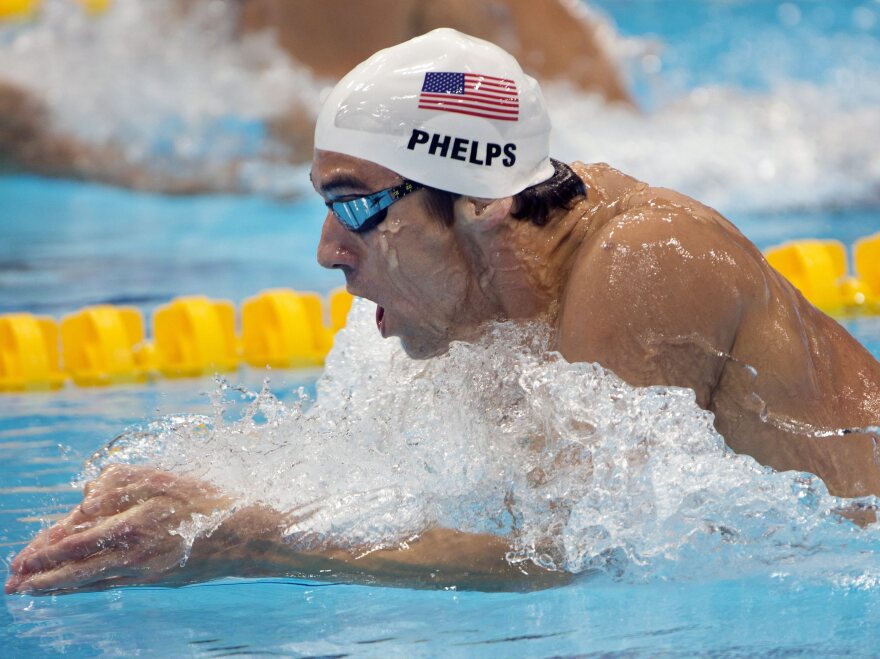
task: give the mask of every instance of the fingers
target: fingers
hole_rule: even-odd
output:
[[[183,497],[186,501],[198,499],[214,493],[210,486],[196,481],[189,483],[172,474],[145,467],[134,467],[126,465],[113,465],[105,470],[99,478],[86,486],[86,495],[81,505],[53,526],[40,532],[29,545],[22,550],[10,566],[12,572],[27,573],[49,569],[59,562],[76,559],[88,553],[95,536],[107,535],[106,526],[99,524],[101,518],[111,518],[141,506],[151,500]],[[170,509],[167,501],[158,506],[150,505],[144,511]],[[92,534],[73,540],[67,539],[87,531]],[[154,520],[161,518],[161,513],[151,515]]]
[[[114,515],[154,497],[169,496],[190,503],[203,500],[210,502],[216,499],[223,499],[221,493],[212,485],[208,483],[143,466],[113,465],[104,470],[98,479],[87,484],[81,509],[88,515],[96,517]]]
[[[89,482],[85,488],[81,509],[87,516],[96,517],[115,515],[153,497],[171,495],[177,490],[181,479],[176,475],[147,467],[126,465],[112,465],[103,471],[97,480]]]
[[[56,543],[73,534],[90,528],[94,525],[94,521],[90,519],[77,507],[66,517],[50,527],[43,529],[16,557],[10,565],[11,571],[16,572],[21,570],[25,560],[49,546]]]
[[[124,528],[117,524],[113,521],[95,525],[87,531],[79,534],[68,535],[57,542],[34,548],[30,551],[23,551],[11,567],[14,572],[22,574],[30,574],[54,569],[63,562],[81,560],[101,551],[115,542],[115,538],[124,532]]]
[[[168,534],[164,528],[156,529],[158,525],[174,514],[166,501],[151,499],[149,503],[116,516],[108,518],[79,533],[69,535],[58,542],[41,548],[23,558],[19,565],[19,572],[26,574],[53,570],[64,564],[81,562],[95,555],[112,550],[118,550],[121,562],[141,553],[145,538],[150,543],[161,544],[162,534]]]
[[[99,590],[118,585],[123,585],[123,581],[136,582],[138,575],[143,571],[139,568],[116,563],[112,556],[99,555],[80,563],[65,565],[52,570],[25,576],[12,576],[4,588],[7,594],[17,593],[46,594],[77,590]]]
[[[10,566],[11,571],[16,572],[24,569],[23,562],[50,546],[60,542],[69,536],[92,528],[96,523],[97,515],[86,513],[83,508],[84,502],[75,508],[64,518],[53,525],[40,531],[34,538],[16,557],[12,562]],[[100,495],[93,482],[87,485],[86,490],[92,489],[90,496],[94,499],[99,499]]]
[[[227,503],[210,484],[143,467],[115,466],[104,471],[100,477],[86,486],[84,502],[51,528],[43,530],[12,562],[5,592],[45,592],[85,588],[100,589],[128,583],[136,576],[142,584],[178,564],[185,548],[183,539],[169,533],[169,518],[184,518],[188,513],[214,509]]]
[[[131,582],[136,577],[137,582],[144,583],[157,578],[179,562],[185,547],[184,539],[168,534],[166,519],[173,516],[168,500],[152,499],[145,504],[116,517],[104,520],[91,529],[67,537],[57,544],[48,546],[21,561],[19,570],[12,573],[5,587],[6,593],[25,592],[37,594],[87,588],[100,589]]]
[[[83,502],[65,517],[52,526],[41,530],[19,555],[59,542],[69,535],[91,528],[94,524],[97,517],[114,515],[152,496],[166,494],[174,480],[172,475],[144,467],[135,467],[127,465],[113,465],[104,470],[98,480],[91,481],[85,485]],[[140,483],[129,485],[137,479],[141,479]]]
[[[136,509],[128,509],[125,513],[96,522],[90,522],[88,527],[76,533],[70,533],[55,542],[27,548],[20,553],[11,566],[11,572],[25,575],[52,570],[65,563],[81,561],[104,551],[117,548],[127,550],[138,545],[140,541],[154,529],[156,524],[171,515],[170,508],[155,505],[151,507],[142,506]]]
[[[174,479],[173,475],[146,466],[118,464],[114,464],[105,468],[96,479],[86,483],[84,487],[84,499],[89,499],[97,495],[101,492],[124,487],[137,482],[148,482],[165,483]]]

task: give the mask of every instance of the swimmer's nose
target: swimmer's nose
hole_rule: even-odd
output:
[[[356,268],[356,257],[350,246],[354,236],[350,231],[346,230],[332,214],[328,212],[324,222],[318,248],[317,257],[319,264],[326,268],[337,268],[346,271]]]

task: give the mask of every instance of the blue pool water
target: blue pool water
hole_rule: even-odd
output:
[[[688,579],[686,566],[640,580],[606,573],[581,577],[565,587],[520,595],[380,588],[282,579],[229,580],[179,589],[146,588],[48,598],[6,597],[0,611],[0,656],[252,656],[661,656],[877,656],[880,648],[880,575],[873,557],[880,545],[854,543],[837,554],[791,546],[789,560],[769,561],[761,549],[713,577],[696,568]],[[654,182],[673,185],[715,204],[762,248],[798,237],[838,238],[846,243],[880,230],[880,168],[877,124],[880,6],[877,2],[683,2],[604,0],[593,3],[613,20],[624,38],[638,37],[642,54],[629,57],[635,90],[649,114],[636,121],[571,97],[565,110],[591,112],[597,142],[611,134],[619,150],[600,143],[601,156]],[[134,304],[147,312],[176,295],[198,293],[239,301],[265,287],[286,286],[325,292],[341,284],[338,274],[320,270],[313,259],[324,211],[316,198],[282,202],[258,196],[173,198],[122,191],[85,183],[5,175],[0,181],[0,312],[26,311],[57,316],[94,303]],[[71,484],[90,454],[127,427],[171,413],[211,413],[211,378],[96,390],[68,388],[57,393],[0,396],[0,556],[11,558],[42,525],[80,500]],[[300,385],[313,392],[316,372],[273,372],[271,390],[284,401],[293,401]],[[880,358],[880,318],[843,320],[856,337]],[[791,154],[813,139],[824,140],[825,166],[812,171]],[[759,129],[767,110],[787,106],[788,124],[771,133]],[[665,42],[660,73],[643,70],[652,38]],[[786,90],[803,82],[823,98],[801,116],[791,109],[812,96]],[[683,154],[670,166],[663,145],[671,130]],[[234,379],[255,390],[267,374],[248,369]],[[580,147],[578,128],[561,116],[562,137]],[[719,87],[725,95],[705,112],[701,92]],[[813,563],[805,576],[798,576],[791,563]],[[736,140],[712,142],[728,128]],[[591,151],[571,156],[592,160]]]

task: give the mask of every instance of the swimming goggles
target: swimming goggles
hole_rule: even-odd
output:
[[[408,194],[425,187],[415,181],[405,180],[401,184],[366,195],[352,199],[341,201],[327,201],[326,205],[345,228],[351,231],[359,233],[369,231],[387,218],[387,209],[393,204]]]

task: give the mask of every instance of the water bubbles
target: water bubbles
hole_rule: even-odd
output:
[[[600,40],[650,91],[647,104],[657,109],[642,114],[577,92],[570,87],[545,85],[554,121],[553,156],[566,160],[605,161],[650,183],[675,188],[723,211],[779,210],[812,206],[875,203],[880,187],[876,141],[870,138],[880,133],[877,63],[880,52],[871,31],[877,28],[878,3],[864,3],[846,11],[814,3],[781,2],[776,7],[777,26],[723,34],[730,42],[721,58],[703,64],[703,50],[696,71],[682,71],[682,46],[665,49],[656,39],[622,37],[597,15]],[[296,118],[292,126],[307,126],[320,102],[321,84],[275,45],[270,35],[253,35],[242,41],[233,35],[235,2],[190,3],[195,9],[182,19],[171,0],[117,0],[100,21],[89,20],[67,0],[46,0],[41,21],[5,32],[0,40],[3,74],[47,101],[56,130],[93,146],[114,148],[127,163],[213,184],[283,197],[310,191],[304,167],[288,164],[289,150],[277,141],[270,127],[281,118]],[[711,31],[722,27],[711,22],[701,28],[698,41],[710,56],[716,49]],[[713,81],[743,79],[743,86]],[[849,34],[840,31],[840,22],[852,24]]]
[[[880,134],[880,115],[872,104],[874,89],[863,73],[844,67],[828,71],[828,86],[787,81],[768,94],[748,93],[727,87],[701,87],[648,115],[624,108],[607,106],[595,98],[579,95],[566,87],[546,86],[554,129],[552,148],[555,157],[568,161],[605,162],[648,183],[678,190],[724,212],[786,209],[831,204],[875,203],[879,184],[876,142],[870,136]],[[851,93],[855,84],[860,95]]]

